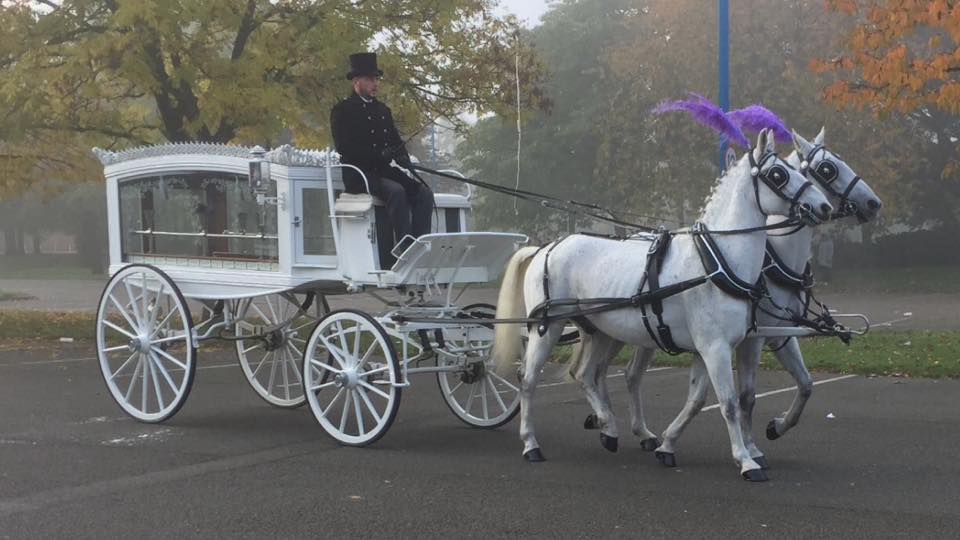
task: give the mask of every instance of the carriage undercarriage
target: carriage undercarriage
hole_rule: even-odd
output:
[[[493,335],[492,325],[481,321],[494,316],[495,307],[487,304],[460,306],[452,303],[454,286],[412,287],[374,316],[355,309],[330,310],[325,290],[306,287],[258,296],[216,300],[203,298],[188,302],[174,281],[158,267],[132,263],[116,273],[104,290],[98,317],[98,341],[102,370],[113,397],[128,414],[143,422],[162,422],[175,414],[187,399],[195,375],[198,349],[212,342],[232,342],[246,379],[261,398],[276,407],[293,408],[308,404],[324,430],[343,444],[362,445],[374,442],[388,430],[398,409],[402,389],[410,386],[415,375],[434,375],[446,404],[460,420],[475,427],[494,428],[510,421],[519,410],[519,384],[497,374],[490,365],[489,352]],[[404,317],[439,319],[435,322],[397,323]],[[192,321],[195,312],[202,313],[197,322]]]

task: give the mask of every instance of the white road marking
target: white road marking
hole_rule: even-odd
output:
[[[814,386],[853,378],[859,376],[855,374],[849,374],[813,382]],[[762,393],[755,396],[757,399],[764,397],[796,390],[796,386],[791,386]],[[712,404],[701,409],[701,412],[719,408],[719,404]]]
[[[54,360],[35,361],[6,364],[0,364],[0,367],[26,366],[35,365],[41,365],[65,363],[73,363],[78,362],[98,360],[98,357],[85,357],[83,358],[62,359]],[[226,364],[203,366],[198,366],[197,370],[208,369],[216,369],[237,366],[237,363]]]
[[[912,315],[892,320],[870,325],[871,329],[882,327],[892,327],[893,324],[905,321],[912,319]]]
[[[38,365],[49,364],[66,363],[86,361],[97,360],[97,357],[85,357],[83,358],[62,359],[54,360],[35,361],[27,362],[23,362],[15,364],[2,364],[5,366]]]
[[[560,382],[552,383],[538,385],[538,388],[553,387],[567,384],[571,384],[577,381],[564,381]],[[655,367],[647,369],[647,373],[674,369],[668,366],[669,367]],[[616,373],[608,375],[607,378],[611,378],[616,377],[621,375],[625,372],[621,370]]]

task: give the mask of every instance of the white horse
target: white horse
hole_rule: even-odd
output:
[[[762,229],[768,215],[792,214],[799,206],[807,209],[806,218],[814,222],[828,218],[832,209],[825,196],[799,173],[776,156],[773,134],[763,129],[755,148],[746,153],[719,181],[705,207],[701,221],[710,230],[755,230],[727,235],[709,235],[718,259],[724,259],[725,274],[713,272],[712,278],[728,277],[749,288],[760,277],[766,234]],[[508,264],[498,302],[497,318],[518,318],[550,298],[583,299],[631,298],[641,290],[650,246],[650,239],[618,241],[575,234],[545,250],[527,247],[517,252]],[[767,479],[760,466],[751,458],[742,437],[732,370],[732,350],[745,336],[750,326],[751,301],[732,296],[711,280],[664,299],[664,321],[670,328],[676,345],[700,352],[721,405],[734,459],[745,479],[761,481]],[[584,335],[584,355],[599,361],[585,364],[580,376],[586,396],[597,413],[603,446],[615,452],[618,436],[616,422],[605,395],[597,388],[595,374],[606,369],[606,361],[626,342],[648,349],[656,347],[655,337],[645,332],[642,311],[629,305],[621,309],[593,313],[583,316],[593,331]],[[532,423],[532,400],[539,372],[563,332],[565,314],[570,315],[575,307],[562,306],[550,311],[551,317],[529,334],[520,392],[521,406],[520,437],[524,444],[523,455],[529,461],[543,461]],[[704,278],[705,255],[697,248],[694,234],[677,234],[661,263],[660,282],[666,286]],[[520,330],[516,325],[498,324],[492,354],[501,370],[516,360],[521,349]]]
[[[764,345],[770,343],[781,365],[795,378],[798,391],[789,409],[767,425],[767,439],[774,440],[796,425],[812,390],[813,381],[806,367],[796,338],[767,338],[748,335],[737,348],[736,353],[743,438],[752,458],[766,469],[766,459],[752,438],[752,413],[755,401],[756,375]],[[810,176],[829,194],[841,211],[840,215],[855,215],[862,223],[874,219],[883,204],[874,192],[844,161],[824,147],[825,128],[822,128],[812,144],[794,131],[794,151],[787,159],[788,163]],[[680,413],[663,434],[663,442],[657,449],[662,462],[670,467],[676,464],[673,454],[677,438],[686,426],[705,404],[707,389],[704,362],[695,355],[691,368],[687,402]],[[813,230],[808,227],[789,235],[769,233],[768,240],[785,271],[791,274],[794,280],[801,279],[811,255]],[[758,315],[758,325],[763,326],[794,326],[780,309],[787,309],[796,314],[803,314],[807,292],[785,285],[769,278],[766,282],[771,302],[765,301]],[[646,427],[642,411],[641,382],[655,350],[638,348],[626,371],[627,384],[631,398],[632,431],[643,439],[641,446],[647,450],[653,449],[655,437]],[[769,217],[769,223],[783,218]]]

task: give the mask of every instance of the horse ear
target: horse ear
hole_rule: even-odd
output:
[[[821,145],[821,147],[824,143],[825,135],[825,126],[823,126],[814,141],[816,145]]]
[[[769,129],[767,134],[766,143],[766,152],[772,153],[775,152],[775,137],[772,129]]]
[[[792,130],[793,141],[794,147],[802,159],[805,156],[812,150],[813,146],[810,142],[805,139],[794,130]]]
[[[757,135],[757,146],[753,148],[756,152],[758,159],[762,153],[763,155],[763,151],[767,146],[767,128],[763,128]]]
[[[759,159],[764,153],[767,145],[768,132],[768,128],[764,128],[759,131],[757,138],[757,142],[754,149],[755,159]]]

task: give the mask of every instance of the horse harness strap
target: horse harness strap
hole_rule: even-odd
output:
[[[730,267],[713,238],[708,234],[694,235],[694,242],[704,268],[712,282],[719,288],[729,295],[754,302],[758,302],[765,295],[765,289],[761,275],[756,283],[750,283],[738,277]],[[704,224],[698,223],[694,225],[694,230],[710,233]]]
[[[766,314],[777,319],[812,329],[822,335],[834,335],[840,338],[844,343],[849,343],[851,334],[848,330],[835,320],[830,311],[828,306],[815,298],[812,291],[814,280],[811,266],[808,261],[802,274],[798,274],[787,266],[768,241],[766,249],[763,274],[774,283],[787,289],[796,296],[802,306],[802,313],[796,313],[791,309],[777,305],[769,295],[766,300],[776,309],[787,314],[787,318],[761,308]],[[786,346],[788,338],[781,345],[773,349],[774,352]],[[811,304],[815,304],[817,309],[811,309]]]
[[[834,188],[833,184],[839,178],[839,170],[834,162],[829,159],[822,159],[815,167],[811,167],[811,163],[818,153],[827,151],[822,145],[815,145],[803,159],[800,166],[802,173],[815,179],[819,185],[840,200],[840,212],[833,214],[832,219],[843,217],[856,213],[857,207],[855,203],[848,198],[857,184],[863,180],[860,176],[855,176],[847,186],[845,190],[841,192]]]
[[[544,265],[544,301],[532,309],[528,318],[510,322],[536,323],[538,332],[541,336],[545,334],[551,322],[564,319],[573,320],[590,334],[597,330],[586,316],[629,307],[640,308],[646,330],[659,348],[670,354],[678,354],[685,351],[674,342],[670,329],[663,319],[663,300],[709,281],[731,296],[751,301],[752,307],[752,328],[756,328],[756,312],[758,301],[766,294],[761,275],[756,284],[751,284],[738,277],[730,267],[704,224],[698,222],[694,227],[694,242],[706,274],[701,276],[664,286],[660,285],[659,277],[673,233],[664,231],[655,237],[648,252],[647,265],[636,295],[628,298],[553,299],[549,296],[549,254],[565,237],[547,249]],[[578,309],[574,313],[551,314],[549,310],[559,307],[573,307]],[[653,329],[646,310],[647,303],[657,320],[657,326]]]
[[[768,240],[765,250],[765,254],[762,272],[766,278],[779,285],[794,290],[807,290],[812,288],[814,284],[812,269],[809,261],[805,267],[804,272],[800,274],[792,270],[782,259]]]
[[[544,304],[549,305],[551,300],[549,289],[549,256],[556,247],[570,236],[570,234],[554,242],[546,250],[544,261],[543,277],[542,281],[545,300]],[[591,334],[595,333],[597,329],[588,319],[587,320],[583,315],[571,317],[586,333]],[[550,321],[548,313],[548,309],[544,309],[542,319],[538,325],[538,332],[541,336],[545,334]],[[547,246],[542,246],[538,251],[542,250]]]
[[[676,355],[686,351],[676,345],[669,327],[663,320],[663,304],[661,298],[653,298],[650,303],[650,308],[657,319],[657,324],[655,333],[648,316],[645,304],[641,303],[640,308],[644,325],[648,333],[660,349],[672,355]],[[671,232],[665,231],[656,236],[649,249],[645,272],[642,278],[638,294],[647,286],[649,291],[660,290],[659,276],[672,236]]]

